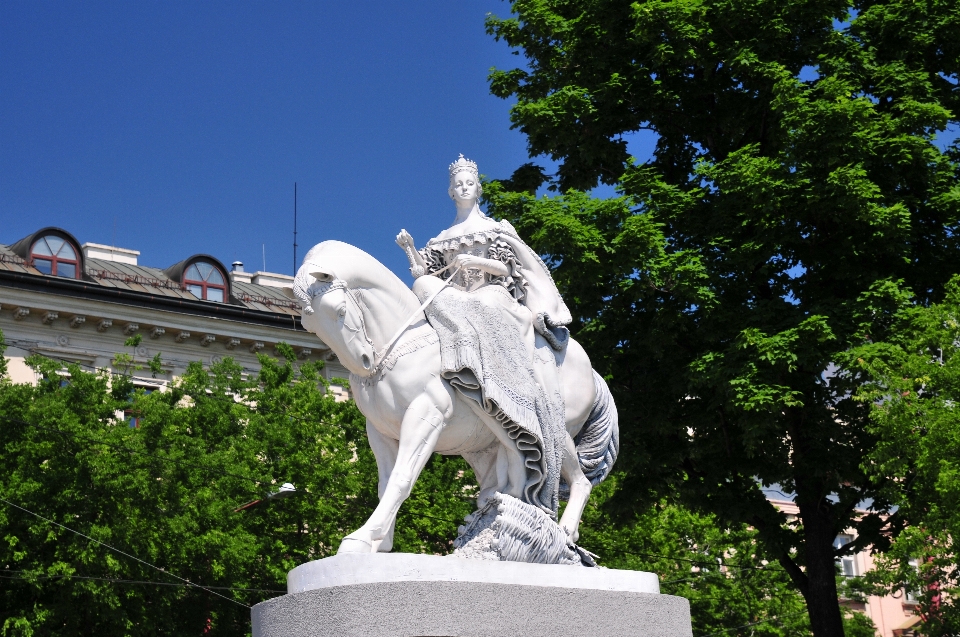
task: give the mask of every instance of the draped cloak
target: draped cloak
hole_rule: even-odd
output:
[[[441,348],[441,375],[461,394],[474,401],[504,428],[523,457],[526,471],[523,499],[555,517],[558,509],[560,470],[566,433],[565,411],[554,349],[559,350],[565,346],[568,333],[565,326],[572,319],[545,264],[519,237],[508,222],[502,221],[483,231],[448,239],[430,241],[422,252],[431,274],[457,254],[487,249],[487,258],[497,258],[507,265],[510,273],[472,291],[449,287],[440,292],[426,311],[427,319],[437,332]],[[531,325],[543,338],[532,338]]]

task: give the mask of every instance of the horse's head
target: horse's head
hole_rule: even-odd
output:
[[[372,340],[367,333],[362,309],[345,282],[340,279],[324,279],[325,273],[316,273],[317,285],[311,287],[312,297],[310,306],[311,312],[303,315],[303,323],[305,327],[319,336],[338,356],[341,362],[352,373],[362,377],[369,376],[373,371],[375,360],[375,349]]]
[[[305,328],[314,333],[332,349],[342,363],[351,373],[361,377],[369,377],[375,370],[377,349],[383,347],[398,323],[418,309],[417,298],[396,276],[371,256],[354,246],[336,241],[326,241],[316,246],[307,253],[295,279],[293,291],[302,308],[302,322]]]

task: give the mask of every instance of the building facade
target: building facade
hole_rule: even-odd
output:
[[[6,343],[9,372],[14,382],[35,382],[33,371],[23,363],[30,354],[40,354],[61,361],[80,364],[83,368],[115,371],[114,358],[119,351],[133,354],[136,363],[144,367],[158,352],[164,364],[156,379],[150,371],[134,372],[134,383],[147,388],[164,386],[183,373],[190,362],[198,361],[207,366],[230,356],[251,375],[259,371],[258,352],[279,356],[274,347],[282,341],[292,346],[301,360],[324,361],[327,379],[348,377],[348,372],[338,362],[330,349],[313,334],[303,330],[298,307],[283,290],[292,286],[293,276],[264,272],[247,273],[238,261],[228,270],[218,259],[206,254],[191,255],[165,269],[139,265],[139,251],[79,241],[66,230],[48,226],[9,244],[0,244],[0,324]],[[143,338],[133,352],[123,343],[137,333]],[[343,387],[333,386],[339,397],[347,396]]]
[[[916,596],[909,591],[902,589],[892,594],[884,596],[868,596],[865,601],[841,599],[842,604],[856,611],[864,613],[871,619],[876,629],[878,637],[911,637],[916,634],[917,625],[921,622]],[[837,564],[842,577],[853,578],[862,576],[874,567],[873,559],[868,550],[841,558]],[[786,515],[789,521],[796,520],[799,515],[799,509],[793,500],[775,489],[765,489],[766,498]],[[834,544],[838,548],[855,540],[855,535],[851,531],[837,536]]]

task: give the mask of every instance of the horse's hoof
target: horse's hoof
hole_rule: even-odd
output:
[[[357,538],[345,537],[342,541],[338,549],[337,554],[350,553],[370,553],[374,552],[371,543]]]
[[[372,548],[374,552],[384,553],[388,553],[392,551],[392,542],[381,541],[375,542]]]

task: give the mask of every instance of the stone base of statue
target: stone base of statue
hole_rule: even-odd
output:
[[[588,636],[605,637],[692,637],[688,600],[660,594],[656,574],[579,566],[535,564],[409,554],[343,554],[301,565],[288,573],[288,594],[253,606],[253,637],[581,637]]]

